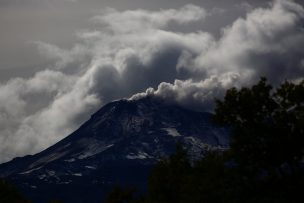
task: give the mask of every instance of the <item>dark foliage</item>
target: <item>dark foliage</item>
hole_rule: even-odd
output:
[[[167,159],[161,161],[154,167],[148,180],[148,184],[149,198],[152,202],[160,202],[158,203],[166,202],[170,202],[175,203],[179,202],[179,200],[183,198],[183,193],[184,185],[187,184],[187,178],[188,173],[191,168],[186,152],[179,143],[176,148],[176,153],[171,156]]]
[[[7,203],[30,203],[30,201],[26,200],[17,190],[6,181],[2,179],[0,179],[0,202]]]
[[[259,169],[274,169],[286,164],[292,167],[298,165],[303,157],[304,149],[304,81],[298,85],[288,82],[283,83],[277,90],[272,90],[272,87],[266,83],[266,79],[262,78],[260,82],[251,88],[243,88],[239,91],[234,88],[227,91],[224,101],[217,101],[217,105],[215,111],[215,121],[232,127],[233,133],[231,144],[231,150],[237,162],[245,166],[251,167],[252,170]]]
[[[140,197],[136,194],[136,189],[132,188],[123,188],[119,186],[116,186],[112,188],[112,189],[106,196],[104,202],[109,203],[140,203],[144,202],[144,199]]]

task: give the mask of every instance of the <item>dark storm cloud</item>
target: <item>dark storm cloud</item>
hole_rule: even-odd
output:
[[[40,55],[48,59],[48,70],[42,70],[29,78],[18,78],[12,79],[0,85],[0,118],[1,144],[1,160],[7,160],[15,156],[36,152],[52,144],[65,136],[87,119],[91,113],[107,102],[125,97],[133,99],[137,99],[148,95],[154,95],[190,108],[203,111],[212,111],[214,97],[221,98],[228,87],[252,84],[259,76],[267,76],[271,82],[276,83],[284,79],[298,80],[304,76],[304,54],[302,48],[304,44],[303,26],[304,10],[300,5],[286,0],[277,0],[267,7],[259,8],[246,4],[239,5],[244,11],[249,12],[244,17],[240,17],[224,28],[220,36],[216,36],[212,33],[200,30],[186,30],[178,31],[172,28],[192,25],[205,22],[212,17],[226,11],[222,11],[217,8],[207,10],[201,7],[189,4],[178,9],[162,9],[155,11],[140,9],[121,11],[114,9],[105,9],[90,20],[91,26],[95,29],[77,32],[77,43],[70,49],[50,43],[39,41],[32,43],[38,47]],[[40,97],[48,98],[48,101],[36,99]],[[35,101],[35,105],[31,105],[32,97]]]
[[[272,84],[277,84],[285,79],[296,80],[303,79],[304,73],[303,65],[304,51],[302,48],[304,44],[304,31],[303,27],[304,13],[303,7],[290,1],[277,0],[268,8],[253,9],[245,18],[238,18],[232,25],[225,28],[222,37],[214,43],[205,51],[201,52],[199,56],[195,57],[188,55],[179,59],[182,61],[182,66],[192,70],[194,74],[201,73],[206,74],[206,78],[199,82],[194,82],[190,80],[183,81],[177,80],[174,84],[162,83],[155,89],[149,89],[144,93],[133,96],[133,99],[147,95],[155,95],[167,99],[172,100],[191,108],[195,107],[201,110],[211,109],[215,97],[221,98],[225,89],[232,86],[248,85],[262,76],[266,76]]]
[[[65,49],[70,49],[75,43],[79,42],[75,35],[75,31],[89,29],[96,30],[96,25],[88,23],[88,19],[98,13],[100,9],[110,7],[115,8],[119,11],[144,9],[151,10],[158,10],[161,8],[164,10],[172,9],[177,9],[187,4],[194,4],[206,8],[212,15],[204,21],[200,21],[175,27],[174,22],[170,27],[176,31],[191,32],[194,30],[202,29],[218,36],[221,27],[231,23],[238,17],[245,14],[246,11],[241,7],[235,7],[239,4],[238,0],[227,0],[223,1],[205,0],[155,0],[151,1],[147,0],[70,0],[0,0],[0,28],[1,32],[0,43],[0,81],[5,81],[15,77],[29,77],[34,75],[38,71],[46,68],[52,62],[39,56],[35,48],[29,41],[36,41],[38,40],[57,45]],[[248,1],[254,6],[261,5],[259,1],[253,0]]]

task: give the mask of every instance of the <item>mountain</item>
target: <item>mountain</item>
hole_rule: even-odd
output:
[[[228,145],[229,138],[227,129],[215,125],[210,122],[210,113],[197,112],[183,108],[177,105],[167,103],[155,98],[148,97],[138,100],[121,100],[112,102],[104,106],[77,130],[56,144],[37,154],[14,159],[9,162],[0,165],[0,176],[8,179],[12,182],[27,196],[35,202],[43,203],[50,199],[60,199],[66,202],[81,203],[86,202],[90,203],[101,202],[104,195],[113,185],[135,186],[145,191],[147,175],[152,166],[161,159],[173,153],[177,142],[182,143],[189,151],[189,155],[193,160],[203,152],[209,150],[224,150]]]

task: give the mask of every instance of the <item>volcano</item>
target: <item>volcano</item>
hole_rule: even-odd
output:
[[[188,150],[189,156],[193,160],[210,150],[226,150],[229,144],[229,134],[227,129],[213,124],[210,119],[212,114],[204,112],[193,111],[172,103],[168,103],[156,98],[147,97],[136,100],[122,100],[114,101],[104,106],[77,130],[56,144],[37,154],[16,158],[9,162],[0,165],[0,175],[11,182],[27,197],[35,203],[42,203],[52,199],[59,199],[65,202],[82,203],[90,203],[101,202],[106,192],[116,185],[139,188],[140,191],[145,191],[147,177],[152,166],[163,158],[167,157],[175,151],[176,143],[180,143]]]

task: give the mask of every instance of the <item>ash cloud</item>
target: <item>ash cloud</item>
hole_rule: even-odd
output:
[[[303,22],[304,18],[304,9],[299,4],[285,0],[276,0],[266,8],[250,8],[245,18],[240,18],[224,28],[219,39],[215,37],[210,33],[199,30],[184,33],[173,31],[169,28],[172,24],[182,26],[204,20],[212,15],[203,8],[193,5],[187,5],[179,9],[163,9],[158,11],[140,10],[119,11],[114,9],[107,9],[89,20],[97,29],[78,32],[78,43],[72,48],[67,50],[54,45],[43,42],[34,42],[42,56],[47,58],[53,62],[44,70],[37,73],[31,78],[27,79],[16,78],[0,85],[0,139],[2,144],[0,148],[1,156],[0,161],[6,161],[14,157],[37,152],[53,144],[67,135],[74,130],[102,105],[115,99],[125,98],[136,99],[149,95],[156,96],[192,109],[203,111],[212,111],[214,98],[221,98],[227,88],[234,86],[238,87],[251,84],[261,76],[267,76],[274,85],[285,79],[296,80],[303,78],[304,72],[304,52],[302,48],[304,44]]]
[[[165,98],[174,101],[191,108],[194,106],[201,110],[210,110],[213,106],[214,97],[221,98],[226,89],[233,86],[239,87],[245,85],[249,85],[255,82],[262,76],[266,76],[273,85],[277,85],[284,80],[291,80],[298,81],[303,79],[304,73],[303,64],[304,50],[301,48],[304,44],[304,12],[303,7],[291,1],[277,0],[272,3],[269,8],[258,8],[254,9],[247,14],[245,18],[239,18],[231,25],[223,29],[223,33],[220,39],[211,43],[207,50],[202,51],[197,57],[186,53],[179,58],[179,62],[177,67],[189,69],[193,74],[192,78],[195,78],[195,74],[204,75],[204,79],[198,82],[194,82],[191,80],[184,81],[176,80],[173,84],[161,83],[156,89],[150,88],[146,92],[134,95],[132,98],[139,98],[146,95],[153,95]],[[210,81],[214,81],[210,87]]]

